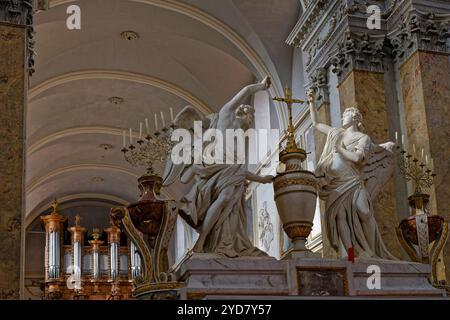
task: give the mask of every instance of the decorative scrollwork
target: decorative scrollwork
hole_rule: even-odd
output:
[[[415,250],[412,244],[407,241],[404,237],[402,231],[400,227],[397,227],[396,229],[397,237],[402,247],[408,255],[413,262],[418,262],[417,255]]]
[[[274,189],[277,190],[281,188],[282,188],[293,185],[303,185],[312,187],[316,189],[318,189],[318,182],[312,179],[300,178],[296,179],[286,179],[274,182]]]
[[[439,237],[435,242],[431,250],[431,260],[432,272],[433,280],[436,282],[438,275],[437,269],[438,261],[439,256],[443,249],[447,241],[448,237],[448,223],[444,222],[442,226],[442,229]]]
[[[143,271],[142,282],[150,282],[152,279],[151,263],[152,261],[150,252],[144,240],[137,229],[133,225],[128,209],[124,207],[120,207],[116,208],[111,208],[111,217],[114,224],[118,227],[124,229],[127,235],[134,243],[138,249],[139,253],[141,256],[144,266]]]

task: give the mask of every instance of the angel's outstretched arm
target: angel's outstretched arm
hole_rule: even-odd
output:
[[[273,181],[274,177],[270,175],[266,176],[260,176],[251,172],[247,171],[245,176],[247,180],[248,180],[261,183],[270,183]]]
[[[220,112],[221,113],[229,114],[230,110],[232,113],[238,107],[244,103],[247,98],[259,91],[266,90],[270,87],[271,82],[270,81],[270,77],[266,77],[261,83],[249,85],[245,87],[238,93],[227,103],[223,107]]]
[[[317,111],[315,105],[315,95],[314,90],[310,89],[307,94],[308,96],[308,100],[310,111],[311,118],[312,122],[314,128],[323,133],[326,134],[332,129],[331,127],[325,124],[321,123],[318,122],[318,118]]]

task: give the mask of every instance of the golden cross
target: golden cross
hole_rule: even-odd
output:
[[[288,134],[287,149],[298,149],[297,145],[295,141],[294,130],[292,115],[292,104],[296,103],[300,104],[304,103],[304,101],[299,99],[293,99],[292,97],[292,93],[291,89],[287,86],[286,85],[284,92],[286,97],[282,98],[277,97],[273,98],[274,101],[283,102],[287,104],[288,110]]]

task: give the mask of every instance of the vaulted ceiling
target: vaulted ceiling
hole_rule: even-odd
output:
[[[168,111],[171,106],[176,113],[189,104],[206,114],[217,110],[243,86],[270,74],[274,83],[271,94],[280,94],[284,85],[291,82],[292,49],[283,43],[296,21],[300,8],[299,0],[223,0],[219,1],[203,0],[178,1],[172,0],[52,0],[49,10],[37,13],[35,19],[36,43],[36,73],[30,78],[29,101],[27,115],[26,199],[27,225],[46,209],[55,196],[69,207],[91,206],[89,201],[103,201],[107,204],[136,202],[138,194],[136,179],[143,173],[142,169],[130,167],[121,154],[122,130],[129,128],[138,129],[140,121],[162,111],[169,117]],[[67,7],[76,3],[81,9],[81,30],[70,30],[66,27]],[[120,36],[123,31],[135,31],[139,36],[136,40],[127,40]],[[177,198],[179,191],[176,187],[165,192]]]

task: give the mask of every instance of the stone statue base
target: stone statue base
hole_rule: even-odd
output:
[[[348,261],[312,258],[277,260],[271,257],[259,258],[252,258],[246,257],[231,259],[208,255],[194,254],[183,262],[177,272],[177,280],[186,284],[179,290],[181,299],[191,299],[251,297],[257,299],[261,297],[304,297],[308,296],[371,297],[441,297],[445,295],[445,291],[433,287],[428,280],[431,270],[429,265],[417,263],[382,260],[356,260],[354,264]],[[380,271],[379,288],[374,287],[377,283],[373,271],[369,267],[374,265],[378,266]]]

